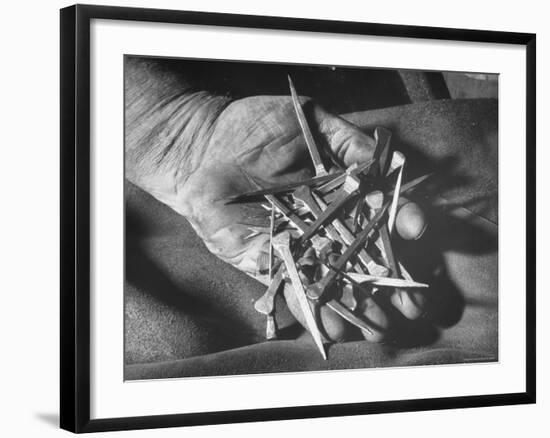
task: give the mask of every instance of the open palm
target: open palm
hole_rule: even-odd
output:
[[[168,203],[187,218],[212,253],[267,285],[268,279],[265,273],[269,249],[269,234],[265,232],[251,233],[251,228],[266,227],[269,222],[268,212],[258,204],[227,204],[227,198],[248,191],[301,180],[313,176],[312,164],[290,97],[255,96],[233,102],[222,112],[213,125],[210,135],[201,152],[197,167],[176,184],[176,195]],[[344,166],[367,161],[372,157],[375,141],[348,122],[326,112],[312,102],[304,100],[306,111],[320,144],[333,159]],[[360,308],[362,315],[373,327],[372,333],[364,332],[366,339],[378,341],[383,339],[391,323],[386,314],[373,298],[367,298]],[[320,326],[326,337],[332,340],[344,340],[349,330],[346,321],[324,305],[320,310]],[[407,317],[414,319],[422,313],[421,300],[401,291],[401,296],[392,302]],[[285,297],[291,311],[300,322],[305,325],[300,308],[288,284],[285,288]]]

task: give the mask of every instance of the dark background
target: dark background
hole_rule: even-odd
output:
[[[297,90],[298,94],[312,97],[329,111],[338,114],[381,108],[432,100],[454,98],[466,98],[497,97],[497,88],[496,75],[467,75],[462,73],[349,67],[339,66],[321,66],[225,61],[209,61],[192,59],[164,58],[163,65],[171,71],[181,71],[197,89],[206,90],[239,98],[256,95],[289,95],[287,75],[291,76]]]

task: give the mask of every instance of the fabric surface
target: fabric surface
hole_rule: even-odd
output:
[[[277,302],[277,318],[282,340],[264,342],[265,318],[254,310],[253,303],[265,290],[264,286],[210,254],[185,219],[130,183],[126,187],[125,379],[139,379],[272,372],[433,364],[498,360],[498,333],[497,192],[497,104],[493,99],[431,102],[351,114],[345,117],[367,131],[378,125],[388,127],[394,134],[394,143],[408,158],[408,179],[424,171],[436,172],[433,180],[425,190],[417,192],[417,200],[427,209],[431,227],[419,242],[400,242],[396,250],[415,279],[429,283],[428,313],[422,320],[413,322],[400,318],[393,337],[396,341],[384,344],[355,341],[331,345],[328,349],[328,360],[323,362],[308,333],[291,324],[292,320],[282,301]]]

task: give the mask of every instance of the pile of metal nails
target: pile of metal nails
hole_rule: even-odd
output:
[[[275,297],[286,280],[290,281],[308,329],[324,359],[326,354],[320,329],[310,303],[326,305],[352,324],[362,330],[372,333],[372,329],[366,321],[354,312],[357,303],[352,291],[373,295],[380,287],[402,289],[427,287],[427,285],[415,282],[392,250],[392,238],[400,195],[413,189],[429,177],[426,175],[406,183],[402,182],[405,156],[397,151],[390,152],[391,132],[384,128],[377,128],[374,133],[376,145],[372,160],[328,174],[314,140],[292,81],[289,76],[291,95],[298,120],[314,165],[316,176],[310,179],[286,185],[246,193],[230,199],[230,203],[269,201],[265,206],[270,212],[270,248],[269,277],[271,282],[266,292],[255,304],[255,309],[267,317],[266,337],[271,340],[277,337],[274,315]],[[337,282],[341,287],[330,287]],[[309,271],[310,275],[305,275],[303,271]]]

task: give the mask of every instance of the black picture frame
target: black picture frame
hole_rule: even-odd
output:
[[[77,433],[197,425],[352,415],[536,403],[535,274],[535,231],[536,47],[536,34],[333,21],[292,18],[101,6],[76,5],[62,9],[60,13],[61,129],[61,275],[60,422],[61,428]],[[90,23],[92,19],[124,20],[163,23],[179,23],[200,25],[365,35],[512,44],[525,46],[527,82],[526,97],[527,193],[527,211],[526,250],[527,254],[526,341],[526,391],[515,393],[345,404],[230,411],[121,418],[90,419],[90,160]]]

